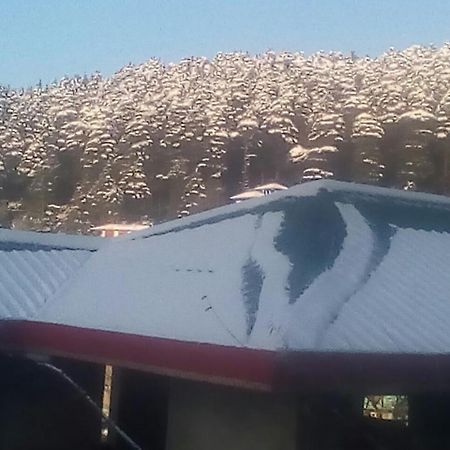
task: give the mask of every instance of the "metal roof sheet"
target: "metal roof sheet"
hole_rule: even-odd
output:
[[[450,249],[450,201],[446,198],[335,182],[307,184],[241,205],[233,205],[129,235],[100,251],[85,265],[76,281],[59,297],[55,297],[43,311],[42,320],[71,325],[193,342],[240,346],[266,350],[370,352],[450,352],[450,337],[444,333],[450,326],[450,279],[445,272],[445,259]],[[412,320],[419,310],[421,316]]]
[[[0,229],[0,319],[33,319],[45,303],[92,255],[99,247],[108,241],[104,239],[81,236],[20,231],[5,229]]]

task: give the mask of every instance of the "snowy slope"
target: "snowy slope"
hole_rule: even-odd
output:
[[[281,193],[204,213],[120,238],[93,255],[71,281],[56,292],[35,318],[39,321],[193,342],[272,350],[449,353],[450,349],[450,281],[445,265],[450,249],[450,201],[442,197],[325,181],[299,186]]]

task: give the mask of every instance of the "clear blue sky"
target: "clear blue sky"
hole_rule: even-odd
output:
[[[338,50],[346,53],[353,50],[362,55],[376,56],[391,46],[401,49],[413,44],[440,44],[450,40],[450,0],[0,0],[0,84],[8,84],[14,87],[29,86],[41,80],[45,83],[66,75],[90,73],[97,70],[108,76],[129,62],[140,63],[155,55],[167,62],[175,62],[186,56],[212,56],[219,51],[242,50],[257,53],[268,49],[313,52],[319,50]]]

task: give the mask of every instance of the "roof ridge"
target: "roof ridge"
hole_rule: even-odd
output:
[[[450,209],[450,198],[442,195],[428,193],[407,191],[379,186],[334,180],[328,180],[322,179],[296,185],[286,190],[281,190],[265,196],[251,199],[238,203],[226,205],[189,216],[155,225],[147,230],[133,232],[127,235],[115,238],[116,241],[140,239],[163,234],[182,229],[200,225],[212,219],[220,220],[251,212],[265,205],[285,199],[307,196],[314,196],[324,191],[363,195],[369,197],[378,197],[391,198],[413,203],[419,202],[437,205],[447,205]]]
[[[0,246],[2,243],[11,244],[16,244],[29,246],[44,247],[56,249],[86,250],[93,251],[97,250],[109,240],[101,237],[78,235],[72,235],[60,233],[53,233],[8,229],[0,228]]]

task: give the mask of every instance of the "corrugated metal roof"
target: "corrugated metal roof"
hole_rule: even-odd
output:
[[[61,240],[57,248],[40,247],[13,247],[0,252],[1,314],[11,318],[25,318],[64,325],[190,342],[269,350],[398,353],[450,353],[450,277],[447,273],[446,263],[450,250],[450,200],[444,197],[332,182],[307,183],[267,197],[211,211],[119,238],[94,254],[79,247],[70,251]]]
[[[163,225],[119,239],[93,257],[62,296],[57,296],[42,310],[42,321],[179,340],[271,350],[412,353],[450,353],[450,277],[446,273],[446,258],[450,251],[450,199],[442,197],[333,182],[320,182],[303,185],[261,200],[250,201],[241,207],[234,205]]]
[[[92,252],[81,250],[14,250],[10,251],[0,251],[0,319],[32,319],[47,300],[51,296],[59,289],[90,256]]]
[[[33,319],[48,299],[58,291],[65,283],[92,255],[99,247],[107,241],[99,238],[42,233],[26,232],[2,229],[0,233],[0,319]]]
[[[390,242],[390,249],[365,284],[348,299],[335,319],[323,332],[320,347],[329,350],[338,349],[342,351],[375,351],[411,353],[415,352],[430,353],[450,353],[450,275],[448,265],[450,250],[450,233],[409,229],[397,229]]]

